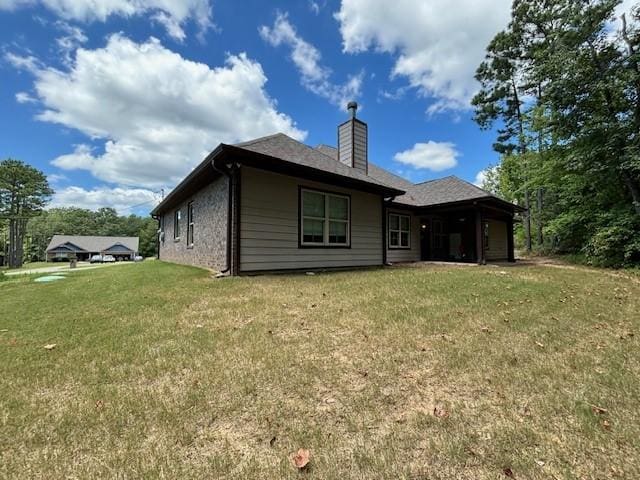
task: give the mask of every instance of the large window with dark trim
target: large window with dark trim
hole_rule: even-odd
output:
[[[410,226],[411,224],[409,215],[394,214],[390,212],[388,219],[388,240],[389,248],[410,248]]]
[[[187,206],[187,246],[193,246],[194,242],[194,227],[193,206],[193,202],[189,202]]]
[[[346,247],[350,246],[350,200],[348,196],[305,189],[301,189],[300,193],[301,215],[301,246],[339,246]]]
[[[175,240],[179,240],[180,236],[180,228],[181,212],[179,209],[174,212],[174,238]]]

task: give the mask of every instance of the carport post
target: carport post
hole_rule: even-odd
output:
[[[512,215],[507,221],[507,238],[508,260],[510,262],[515,262],[514,243],[514,220]]]

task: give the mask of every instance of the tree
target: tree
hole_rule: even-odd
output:
[[[522,98],[525,87],[521,85],[524,55],[522,49],[522,42],[519,33],[511,28],[496,35],[487,49],[487,57],[477,70],[476,78],[481,84],[481,91],[472,99],[472,104],[475,108],[475,119],[482,129],[489,129],[499,120],[503,124],[498,130],[497,140],[493,147],[497,152],[508,155],[517,150],[524,159],[528,151],[528,144],[525,132],[525,114],[523,110],[524,104]],[[526,247],[529,252],[531,247],[530,195],[525,167],[525,181],[522,188],[524,196],[525,218],[525,231]]]
[[[620,265],[640,262],[640,6],[636,5],[630,13],[620,18],[614,18],[620,0],[514,0],[511,21],[506,31],[498,33],[487,49],[487,59],[478,67],[477,77],[481,84],[481,90],[474,100],[477,121],[482,129],[498,125],[496,148],[502,155],[498,178],[498,189],[505,197],[525,204],[536,221],[537,243],[555,251],[584,254],[593,263]],[[537,209],[530,209],[529,192],[535,192]]]
[[[24,235],[28,219],[38,214],[43,208],[53,192],[48,183],[45,175],[40,171],[18,160],[7,159],[0,162],[0,216],[9,222],[9,238],[8,265],[12,268],[20,267],[23,263],[24,247]]]

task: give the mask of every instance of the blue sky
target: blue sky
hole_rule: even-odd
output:
[[[336,126],[347,118],[346,101],[354,98],[361,106],[357,116],[369,124],[370,161],[417,182],[453,174],[473,182],[484,168],[499,161],[491,147],[495,133],[481,131],[473,121],[469,101],[477,86],[472,76],[488,42],[509,20],[509,0],[394,0],[291,1],[225,0],[109,0],[0,0],[0,132],[0,158],[14,157],[34,165],[47,173],[56,192],[51,205],[75,205],[94,209],[104,205],[114,206],[122,213],[147,214],[162,187],[168,190],[220,142],[234,142],[283,131],[311,145],[336,143]]]

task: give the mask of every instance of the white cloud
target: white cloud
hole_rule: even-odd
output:
[[[29,103],[36,103],[38,99],[36,99],[27,92],[16,92],[15,97],[17,102],[22,104]]]
[[[475,70],[484,57],[485,48],[496,33],[507,26],[510,16],[511,0],[396,0],[392,2],[385,0],[342,0],[341,9],[334,15],[340,24],[344,51],[351,53],[363,52],[371,49],[395,55],[395,65],[392,72],[393,77],[401,76],[407,78],[411,86],[417,88],[422,95],[432,98],[434,102],[428,109],[430,114],[469,108],[469,102],[478,87],[474,77]]]
[[[0,10],[14,10],[21,7],[30,6],[42,6],[50,10],[63,19],[83,22],[100,21],[104,22],[110,16],[130,17],[135,16],[148,16],[159,22],[166,28],[169,35],[180,41],[186,37],[183,28],[188,21],[195,21],[201,33],[212,27],[212,9],[208,0],[0,0]]]
[[[475,177],[474,184],[475,185],[481,188],[484,184],[487,178],[487,169],[478,172]]]
[[[42,66],[41,62],[35,57],[31,55],[21,55],[15,54],[11,52],[7,52],[4,56],[5,60],[18,70],[22,70],[34,73],[38,71]]]
[[[47,175],[47,179],[50,184],[55,185],[68,181],[68,179],[64,174],[60,174],[55,173]]]
[[[120,188],[122,187],[111,188],[104,186],[100,186],[89,190],[76,186],[70,186],[59,191],[54,194],[50,203],[47,208],[68,207],[77,207],[92,210],[96,210],[103,207],[113,207],[120,213],[132,213],[136,207],[145,210],[149,210],[160,201],[160,197],[158,193],[150,190],[138,188]]]
[[[309,9],[316,15],[318,15],[320,11],[320,7],[319,3],[313,0],[309,0]]]
[[[260,65],[243,54],[229,56],[225,65],[215,68],[188,60],[164,47],[155,39],[139,44],[119,35],[113,35],[104,48],[94,50],[78,49],[73,64],[66,72],[44,66],[35,70],[35,90],[44,110],[38,115],[39,119],[79,130],[95,140],[104,142],[101,149],[79,144],[72,153],[55,158],[53,164],[65,170],[80,169],[87,170],[101,180],[121,185],[155,187],[175,184],[221,142],[231,143],[281,131],[298,139],[304,139],[307,133],[298,129],[290,117],[277,111],[275,103],[267,94],[264,87],[267,80]]]
[[[70,65],[72,62],[72,52],[76,50],[81,45],[86,42],[87,42],[88,38],[80,28],[68,24],[68,23],[61,21],[56,22],[56,26],[63,34],[62,36],[56,39],[57,46],[64,59],[65,64]]]
[[[460,154],[456,149],[454,144],[445,142],[442,143],[430,141],[426,143],[416,143],[411,149],[401,152],[395,154],[394,160],[417,169],[427,169],[436,172],[438,172],[452,168],[457,165],[457,158]]]
[[[261,26],[259,32],[262,38],[271,45],[275,47],[285,45],[291,48],[291,59],[300,72],[302,85],[310,91],[328,100],[333,104],[342,109],[346,108],[346,104],[360,95],[363,80],[364,72],[350,76],[345,84],[339,85],[330,82],[331,70],[321,64],[321,53],[317,48],[300,37],[294,27],[289,21],[287,14],[278,14],[273,26]]]

